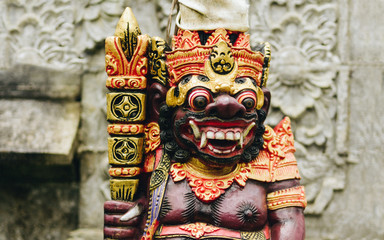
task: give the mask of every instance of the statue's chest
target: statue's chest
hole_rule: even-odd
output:
[[[171,178],[169,178],[164,198],[160,212],[160,223],[166,225],[177,225],[186,223],[203,222],[213,225],[225,228],[242,231],[254,231],[258,229],[262,229],[266,223],[267,219],[266,192],[264,187],[260,184],[254,181],[249,180],[243,188],[234,182],[220,197],[213,201],[205,202],[198,199],[186,180],[175,183]]]

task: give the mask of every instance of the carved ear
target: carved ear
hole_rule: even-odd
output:
[[[261,108],[266,114],[267,116],[268,114],[269,108],[270,106],[271,94],[269,90],[265,87],[262,87],[262,90],[264,94],[264,103],[262,107]]]
[[[148,88],[147,95],[147,120],[150,122],[158,122],[159,116],[160,108],[165,102],[167,91],[168,90],[166,87],[159,83],[155,82]]]

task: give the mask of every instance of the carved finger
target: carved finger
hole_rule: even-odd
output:
[[[122,213],[124,214],[137,204],[134,202],[113,201],[106,201],[104,204],[104,209],[105,213]]]
[[[135,239],[136,236],[137,238],[137,234],[138,232],[136,228],[126,228],[126,229],[110,227],[105,227],[104,230],[104,238],[121,239],[125,239],[123,240],[130,239]]]
[[[120,221],[128,221],[140,215],[142,211],[142,207],[137,204],[132,208],[120,218]]]
[[[111,215],[105,214],[104,217],[104,222],[105,226],[137,226],[139,223],[139,217],[136,217],[131,219],[127,221],[120,221],[121,215]]]

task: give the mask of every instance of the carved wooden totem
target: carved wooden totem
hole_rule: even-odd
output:
[[[219,20],[206,29],[189,21],[188,11],[194,7],[208,5],[203,0],[180,1],[182,14],[178,18],[179,29],[173,39],[171,48],[160,38],[141,34],[132,12],[129,8],[123,13],[114,36],[106,39],[106,70],[108,74],[107,87],[112,91],[107,95],[108,107],[109,154],[111,195],[113,200],[105,203],[105,216],[104,239],[288,239],[297,240],[304,239],[304,221],[303,210],[306,205],[304,189],[299,182],[300,177],[294,155],[295,149],[289,118],[284,118],[274,129],[264,124],[270,101],[270,93],[266,87],[268,76],[270,56],[269,43],[260,43],[256,49],[251,50],[249,35],[244,33],[245,29],[229,21],[221,25]],[[216,0],[212,2],[229,2],[225,0]]]

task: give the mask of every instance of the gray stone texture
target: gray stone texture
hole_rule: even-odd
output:
[[[0,140],[0,161],[7,162],[14,164],[19,164],[26,161],[41,162],[47,164],[70,164],[72,160],[76,141],[80,118],[80,104],[76,102],[59,102],[35,100],[17,99],[2,99],[0,102],[0,129],[2,133]]]
[[[109,197],[107,149],[105,82],[103,39],[113,34],[115,25],[125,6],[132,6],[143,34],[164,37],[171,6],[171,0],[37,1],[7,1],[0,1],[0,114],[0,239],[56,239],[87,240],[102,239],[103,204]],[[272,61],[270,78],[268,83],[271,90],[273,107],[268,121],[273,126],[284,114],[291,117],[296,138],[297,156],[309,203],[306,212],[306,240],[384,239],[383,170],[384,120],[383,91],[384,83],[384,29],[383,0],[309,0],[305,1],[289,0],[250,0],[250,31],[252,44],[264,39],[272,44]]]
[[[1,182],[0,185],[0,240],[38,240],[45,239],[54,240],[63,239],[67,235],[69,231],[77,227],[78,191],[78,185],[74,182],[62,183],[52,182],[42,183],[20,182],[19,183]]]

